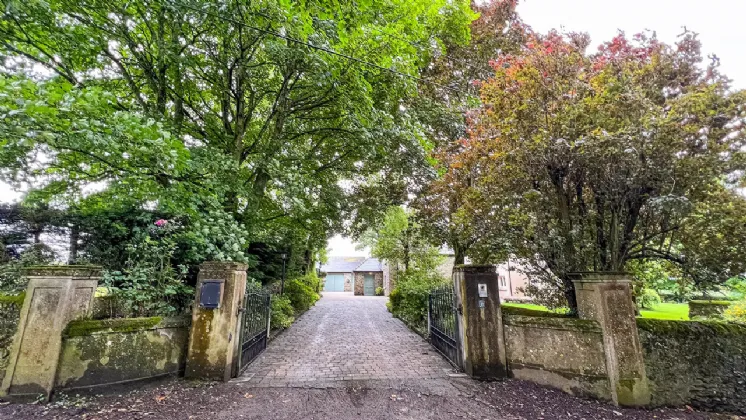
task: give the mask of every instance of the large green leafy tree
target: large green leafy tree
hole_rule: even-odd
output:
[[[433,272],[440,262],[438,248],[433,246],[423,232],[420,224],[416,222],[414,212],[395,205],[388,209],[379,228],[372,228],[362,236],[361,242],[371,248],[371,254],[375,257],[386,261],[395,268],[400,268],[406,272],[413,270],[425,272]]]
[[[253,242],[269,242],[287,248],[321,247],[328,233],[341,228],[340,220],[351,210],[341,180],[376,175],[392,167],[417,168],[425,161],[424,140],[411,116],[400,110],[403,99],[416,93],[414,80],[402,75],[415,75],[443,45],[466,42],[472,14],[467,1],[371,1],[351,3],[269,1],[256,2],[236,1],[206,2],[168,0],[125,2],[55,0],[48,2],[5,2],[0,27],[0,44],[4,73],[0,80],[0,136],[3,176],[13,182],[33,182],[47,200],[86,205],[86,187],[103,186],[95,203],[130,202],[189,220],[197,243],[204,243],[204,258],[238,259],[247,248],[243,241],[218,241],[210,225],[231,226]]]
[[[586,54],[587,36],[575,34],[564,36],[553,32],[545,36],[533,35],[520,54],[499,55],[493,63],[494,76],[482,84],[482,110],[475,115],[457,165],[472,167],[478,174],[470,191],[480,197],[469,204],[476,223],[487,223],[494,248],[506,248],[533,263],[535,274],[546,282],[543,292],[558,292],[574,307],[574,289],[568,273],[582,271],[621,271],[632,260],[666,259],[680,266],[684,275],[704,288],[745,271],[743,232],[744,198],[735,192],[744,170],[746,94],[729,90],[727,79],[717,72],[717,61],[704,65],[696,35],[686,32],[673,47],[640,33],[631,40],[621,34],[592,54]]]

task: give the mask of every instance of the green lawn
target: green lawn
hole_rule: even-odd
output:
[[[688,305],[684,303],[663,303],[656,306],[655,310],[641,310],[641,317],[668,320],[689,320],[688,313]],[[510,306],[536,310],[549,311],[546,307],[533,304],[511,303],[504,303],[503,306]],[[561,312],[561,309],[554,312]]]
[[[641,310],[641,316],[644,318],[651,318],[669,320],[689,320],[688,309],[688,304],[684,303],[662,303],[657,305],[654,310]]]
[[[518,307],[523,308],[529,309],[546,311],[548,310],[546,307],[538,305],[533,304],[511,303],[503,303],[502,306]]]
[[[546,311],[558,313],[562,313],[566,312],[566,308],[560,308],[555,310],[551,310],[543,306],[534,304],[524,303],[514,303],[503,303],[502,306],[507,306],[535,310],[542,311]]]

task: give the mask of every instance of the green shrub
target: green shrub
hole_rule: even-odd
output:
[[[637,306],[641,309],[646,309],[651,310],[653,309],[662,302],[660,297],[658,293],[654,290],[650,289],[643,289],[641,295],[637,297]]]
[[[271,329],[288,328],[293,323],[294,319],[295,311],[290,300],[287,296],[272,295],[271,306],[271,317],[270,321]]]
[[[737,300],[746,298],[746,277],[740,276],[729,279],[725,284],[730,291],[732,296]]]
[[[389,293],[389,309],[392,314],[403,321],[411,328],[423,335],[426,331],[427,326],[428,304],[428,299],[430,291],[434,288],[445,284],[446,280],[436,273],[431,273],[412,271],[408,273],[402,273],[397,280],[397,287]]]
[[[313,272],[298,278],[297,280],[308,286],[312,291],[316,292],[320,290],[321,283],[321,279],[317,276],[315,272]]]
[[[188,311],[194,295],[194,289],[185,283],[188,269],[185,265],[175,266],[172,263],[177,246],[171,235],[177,227],[163,220],[159,220],[150,232],[138,236],[125,246],[127,257],[124,267],[120,270],[111,271],[107,270],[103,272],[103,286],[109,289],[118,305],[122,305],[126,317],[173,316]]]
[[[724,316],[727,321],[746,323],[746,300],[744,300],[731,304],[724,312]]]
[[[388,300],[386,304],[388,310],[393,314],[394,310],[398,309],[401,304],[402,295],[400,289],[397,287],[390,292]]]
[[[391,303],[391,311],[393,315],[401,319],[411,327],[419,331],[424,331],[427,325],[428,303],[428,298],[431,288],[427,285],[419,284],[405,283],[398,286],[389,296]]]
[[[319,295],[310,286],[300,279],[295,279],[286,283],[284,292],[297,312],[303,312],[307,310],[319,299]]]
[[[375,295],[378,296],[384,296],[385,293],[383,288],[381,287],[377,287],[375,290]]]
[[[26,289],[27,284],[27,280],[22,277],[22,268],[37,265],[45,265],[51,263],[55,258],[54,253],[48,246],[41,244],[35,244],[21,253],[20,258],[11,260],[0,265],[0,291],[12,294],[16,294]]]

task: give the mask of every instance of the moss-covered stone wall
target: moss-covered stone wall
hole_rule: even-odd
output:
[[[25,296],[23,294],[15,296],[0,295],[0,383],[3,382],[12,344],[19,320],[24,298]]]
[[[186,359],[189,334],[189,319],[134,318],[136,319],[84,320],[71,322],[64,331],[61,354],[56,376],[55,389],[71,389],[97,386],[151,378],[183,371]]]
[[[504,321],[506,349],[509,373],[514,377],[554,387],[575,395],[587,396],[607,400],[611,399],[610,384],[605,362],[603,338],[600,326],[595,321],[572,318],[558,314],[504,306]]]
[[[688,303],[689,309],[689,318],[693,320],[700,320],[709,318],[714,319],[722,319],[724,313],[732,302],[726,301],[700,300],[693,300]]]
[[[688,405],[701,409],[733,412],[746,414],[746,326],[712,321],[669,321],[650,319],[638,319],[637,323],[644,354],[646,372],[652,388],[652,404],[659,406],[669,405],[676,406]]]

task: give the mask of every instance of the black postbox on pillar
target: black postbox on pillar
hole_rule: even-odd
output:
[[[209,279],[203,281],[201,286],[199,303],[201,308],[210,309],[219,309],[224,287],[224,280],[220,279]]]

